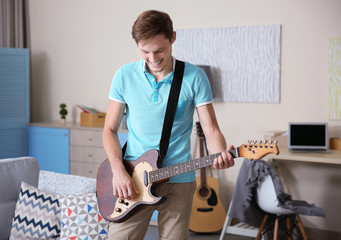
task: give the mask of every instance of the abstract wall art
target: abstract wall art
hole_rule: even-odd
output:
[[[177,38],[175,44],[175,55],[177,59],[188,61],[197,65],[206,65],[210,66],[212,78],[210,79],[214,100],[221,102],[246,102],[269,103],[279,103],[280,99],[280,55],[281,29],[280,25],[268,25],[264,26],[250,26],[200,29],[183,29],[177,30]]]

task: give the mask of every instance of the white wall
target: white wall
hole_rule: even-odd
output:
[[[214,103],[216,112],[221,128],[229,143],[237,146],[250,139],[261,139],[264,130],[286,130],[288,121],[325,121],[329,122],[331,136],[341,136],[341,130],[339,121],[328,121],[328,56],[329,38],[341,36],[341,1],[337,0],[291,0],[283,1],[261,0],[230,0],[226,1],[216,0],[207,1],[191,0],[158,1],[152,0],[139,1],[85,0],[61,0],[55,1],[29,0],[31,24],[32,74],[32,82],[31,121],[47,121],[59,119],[59,104],[65,101],[71,113],[67,119],[79,121],[79,112],[74,105],[83,104],[105,112],[108,102],[108,91],[114,73],[122,64],[139,59],[135,44],[131,37],[131,26],[139,13],[148,9],[156,9],[168,12],[172,17],[175,29],[282,24],[281,73],[280,104],[228,103]],[[226,203],[231,197],[231,192],[240,164],[235,168],[219,173],[223,188],[221,197]],[[316,220],[308,223],[308,226],[337,231],[337,226]],[[341,196],[337,195],[338,200]]]

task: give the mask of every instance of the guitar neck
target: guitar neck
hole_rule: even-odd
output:
[[[192,160],[182,163],[169,166],[165,167],[155,170],[149,172],[149,180],[151,183],[158,182],[168,179],[175,176],[183,174],[188,172],[206,167],[213,165],[214,159],[220,156],[221,154],[222,153],[218,153]],[[234,158],[239,157],[239,148],[235,148],[231,150],[229,150],[229,151]]]
[[[200,171],[201,186],[204,187],[208,186],[207,185],[206,174],[206,168],[201,168]],[[205,156],[204,149],[204,141],[205,141],[204,137],[200,136],[199,137],[199,147],[200,157],[204,157]]]

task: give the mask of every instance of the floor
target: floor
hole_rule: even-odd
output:
[[[208,234],[199,234],[191,232],[190,235],[190,240],[219,240],[220,234],[220,232],[216,233]],[[158,238],[158,231],[156,226],[150,226],[144,239],[145,240],[157,240]],[[227,235],[229,236],[225,236],[224,240],[251,240],[254,238],[240,236],[234,235]]]

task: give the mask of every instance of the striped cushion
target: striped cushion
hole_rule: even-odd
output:
[[[16,206],[15,214],[13,219],[10,239],[47,239],[55,236],[60,233],[60,209],[57,196],[40,190],[24,182],[22,182],[18,200]]]

